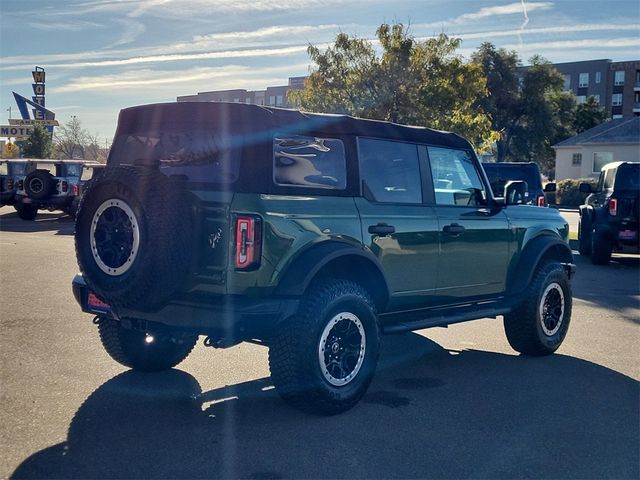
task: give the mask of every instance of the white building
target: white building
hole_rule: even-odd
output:
[[[603,165],[616,161],[627,161],[636,162],[640,161],[640,117],[634,117],[611,120],[561,142],[553,146],[556,152],[556,180],[597,177]]]

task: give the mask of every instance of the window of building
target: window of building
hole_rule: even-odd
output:
[[[589,81],[589,73],[580,73],[579,76],[579,87],[588,87]]]
[[[346,185],[346,165],[344,145],[341,140],[335,139],[293,135],[275,135],[273,144],[274,160],[273,178],[276,185],[330,189],[344,189]]]
[[[621,106],[622,104],[622,94],[613,94],[612,97],[612,106]]]
[[[586,102],[586,96],[584,95],[580,95],[576,96],[576,103],[578,104],[582,104]]]
[[[574,153],[572,156],[572,165],[581,165],[582,161],[582,154],[580,153]]]
[[[594,152],[593,157],[593,164],[592,173],[599,173],[603,166],[613,161],[613,152]]]
[[[240,103],[240,99],[239,97],[235,97],[234,99],[233,97],[233,102],[236,103]]]
[[[595,72],[595,83],[597,84],[601,83],[601,72],[599,71],[597,72]]]
[[[276,105],[276,97],[274,95],[270,95],[269,98],[269,105],[273,106]]]
[[[563,77],[563,90],[570,90],[571,88],[571,76],[567,74],[564,74]]]
[[[620,85],[624,85],[625,76],[625,72],[624,70],[622,71],[615,71],[614,78],[614,85],[618,86]]]
[[[279,106],[283,105],[283,95],[277,95],[276,98],[276,105]]]
[[[612,119],[618,119],[623,118],[623,115],[621,114],[614,114],[613,116],[612,114]]]
[[[422,187],[419,166],[418,147],[414,144],[383,140],[358,138],[358,150],[361,178],[369,195],[377,202],[392,203],[422,203]]]
[[[480,177],[474,166],[473,161],[469,153],[465,151],[436,147],[428,147],[428,151],[437,205],[475,206],[484,204],[486,196]]]

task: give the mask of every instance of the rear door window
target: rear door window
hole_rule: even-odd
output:
[[[358,150],[361,178],[368,193],[376,202],[387,203],[406,203],[415,204],[422,203],[422,188],[419,163],[418,147],[414,144],[393,141],[363,138],[358,138]]]
[[[342,141],[338,139],[286,134],[282,135],[275,134],[273,145],[273,179],[276,185],[286,186],[344,190],[346,186],[346,164],[345,149]]]

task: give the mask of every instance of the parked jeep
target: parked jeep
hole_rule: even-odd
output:
[[[84,182],[91,180],[96,172],[100,171],[103,165],[97,162],[78,160],[48,160],[28,160],[26,169],[22,175],[16,175],[15,207],[20,217],[24,220],[34,220],[37,214],[38,209],[61,210],[74,217],[79,201],[81,186]]]
[[[81,274],[72,279],[73,292],[83,311],[94,314],[103,346],[113,359],[128,367],[145,371],[169,369],[187,357],[201,334],[207,347],[228,347],[244,341],[268,346],[272,380],[281,397],[298,409],[333,415],[351,408],[365,393],[376,369],[382,335],[451,324],[480,318],[503,316],[507,339],[515,350],[530,355],[549,355],[561,345],[569,326],[572,304],[570,278],[575,268],[567,241],[569,227],[557,211],[497,201],[469,142],[455,134],[339,115],[326,115],[241,104],[193,102],[140,106],[122,110],[105,172],[86,191],[77,214],[75,244]],[[515,181],[502,193],[507,200],[524,185]]]
[[[524,181],[528,185],[522,203],[543,207],[548,205],[545,198],[545,193],[556,192],[556,187],[555,183],[548,183],[543,189],[539,166],[533,162],[494,163],[484,162],[483,167],[489,180],[493,193],[499,197],[502,193],[506,184],[511,181]]]
[[[595,191],[589,183],[581,183],[580,192],[591,193],[586,199],[584,205],[580,206],[579,235],[579,252],[583,255],[591,255],[592,264],[607,264],[610,260],[613,251],[639,252],[640,248],[639,221],[640,215],[640,162],[614,162],[606,165],[602,168]]]
[[[0,206],[9,205],[15,205],[15,198],[17,183],[16,178],[27,174],[29,168],[34,165],[27,160],[15,159],[5,159],[0,161]]]

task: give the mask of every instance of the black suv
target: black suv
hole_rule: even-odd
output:
[[[74,160],[35,159],[26,161],[26,166],[20,174],[16,174],[14,178],[15,190],[15,207],[20,218],[24,220],[35,220],[38,209],[61,210],[70,215],[74,216],[78,206],[82,185],[98,176],[102,171],[104,165],[94,161]]]
[[[507,183],[511,181],[524,181],[527,186],[523,201],[525,204],[543,207],[547,205],[545,198],[545,192],[554,192],[557,186],[553,183],[546,184],[543,190],[540,172],[538,165],[534,162],[522,163],[517,162],[511,163],[492,163],[484,162],[483,167],[489,180],[492,190],[497,197],[501,196]]]
[[[574,268],[568,243],[568,225],[556,211],[494,200],[489,184],[469,142],[455,134],[345,116],[313,114],[252,105],[190,102],[141,106],[122,110],[105,173],[87,188],[76,219],[76,254],[82,274],[73,278],[74,295],[84,311],[94,314],[102,342],[110,356],[127,367],[144,370],[170,369],[187,357],[201,334],[207,346],[226,347],[245,341],[267,345],[273,384],[284,399],[302,410],[333,415],[354,406],[366,391],[376,368],[382,334],[413,330],[502,315],[508,340],[515,350],[533,355],[549,355],[561,345],[569,326],[572,303],[570,277]],[[504,199],[524,190],[523,181],[509,184]]]
[[[584,205],[580,206],[579,236],[579,252],[583,255],[591,255],[592,264],[608,264],[613,251],[623,251],[638,252],[640,248],[639,223],[640,211],[640,163],[634,162],[616,162],[605,165],[602,169],[595,190],[587,183],[580,184],[580,192],[589,193]]]

